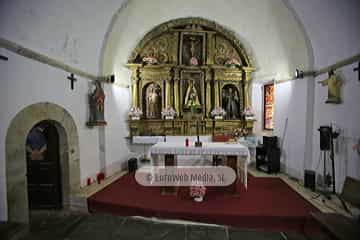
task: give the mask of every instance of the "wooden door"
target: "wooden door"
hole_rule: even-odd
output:
[[[59,135],[55,126],[48,122],[42,122],[35,126],[29,133],[26,144],[27,158],[27,173],[28,191],[29,209],[59,209],[62,207],[62,203],[60,173],[59,150]]]

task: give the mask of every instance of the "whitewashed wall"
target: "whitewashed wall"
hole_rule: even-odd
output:
[[[81,180],[84,185],[88,176],[92,177],[105,166],[110,166],[109,173],[117,169],[126,159],[128,150],[123,137],[127,135],[124,119],[124,113],[128,107],[129,97],[128,89],[105,85],[106,97],[106,119],[108,124],[103,131],[96,128],[90,129],[85,126],[88,115],[87,102],[88,82],[84,79],[78,77],[74,91],[70,91],[70,83],[66,79],[67,73],[49,66],[39,63],[0,49],[0,54],[10,57],[8,62],[0,61],[0,107],[1,111],[0,118],[0,220],[5,220],[7,216],[5,162],[5,138],[9,124],[16,114],[28,105],[39,102],[50,102],[58,104],[64,108],[71,114],[75,121],[79,135],[81,175]],[[95,0],[55,1],[35,0],[31,1],[21,0],[2,0],[0,4],[0,36],[34,50],[94,74],[99,74],[103,42],[112,17],[121,6],[123,1],[116,0],[103,2]],[[105,144],[100,144],[100,140]]]
[[[348,175],[360,179],[360,157],[352,148],[356,141],[360,135],[360,83],[357,79],[358,74],[351,71],[355,66],[355,64],[341,68],[336,72],[345,80],[342,91],[343,99],[343,103],[339,105],[325,104],[327,97],[327,89],[316,82],[328,78],[326,74],[316,78],[314,83],[313,124],[311,135],[313,141],[312,158],[307,167],[322,173],[321,163],[318,168],[318,161],[320,152],[319,145],[319,133],[317,130],[320,125],[328,125],[334,121],[343,131],[335,145],[337,152],[335,158],[336,163],[337,191],[341,191],[344,179]],[[314,57],[315,69],[317,69],[333,64],[341,60],[360,53],[360,29],[358,25],[360,18],[359,12],[360,8],[360,2],[356,0],[346,0],[341,2],[334,0],[300,1],[290,0],[291,4],[305,28],[313,49]]]
[[[213,0],[184,0],[180,1],[174,0],[138,0],[130,1],[117,14],[113,20],[112,28],[109,32],[104,53],[104,73],[115,72],[121,81],[129,83],[129,73],[124,66],[131,52],[146,33],[159,24],[173,19],[187,17],[201,17],[218,23],[230,30],[234,31],[235,35],[242,41],[245,47],[253,58],[257,70],[256,74],[259,78],[270,75],[278,75],[282,77],[288,77],[290,72],[292,73],[295,66],[307,67],[308,61],[308,54],[306,50],[306,40],[299,25],[292,14],[281,0],[264,1],[238,0],[219,1]]]

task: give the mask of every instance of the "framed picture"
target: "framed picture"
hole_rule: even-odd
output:
[[[268,84],[264,85],[264,122],[264,130],[273,130],[274,128],[274,84],[272,83],[270,84]]]

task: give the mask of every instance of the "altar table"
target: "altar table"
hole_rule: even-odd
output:
[[[239,143],[210,142],[203,142],[201,147],[196,147],[193,145],[185,146],[185,143],[177,142],[159,142],[150,147],[150,152],[154,161],[154,165],[158,165],[159,158],[163,156],[165,157],[165,166],[176,166],[177,162],[176,156],[181,155],[198,155],[205,156],[209,155],[214,156],[227,156],[227,166],[233,168],[237,175],[245,186],[247,189],[247,166],[250,161],[250,156],[249,149],[245,146]],[[235,182],[233,187],[235,188]]]

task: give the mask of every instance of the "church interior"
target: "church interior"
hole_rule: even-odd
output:
[[[219,1],[211,0],[107,0],[44,1],[2,0],[0,4],[0,110],[0,239],[273,239],[357,239],[360,234],[360,61],[360,2],[356,0],[319,0],[315,1],[275,0],[270,1],[232,0]]]

